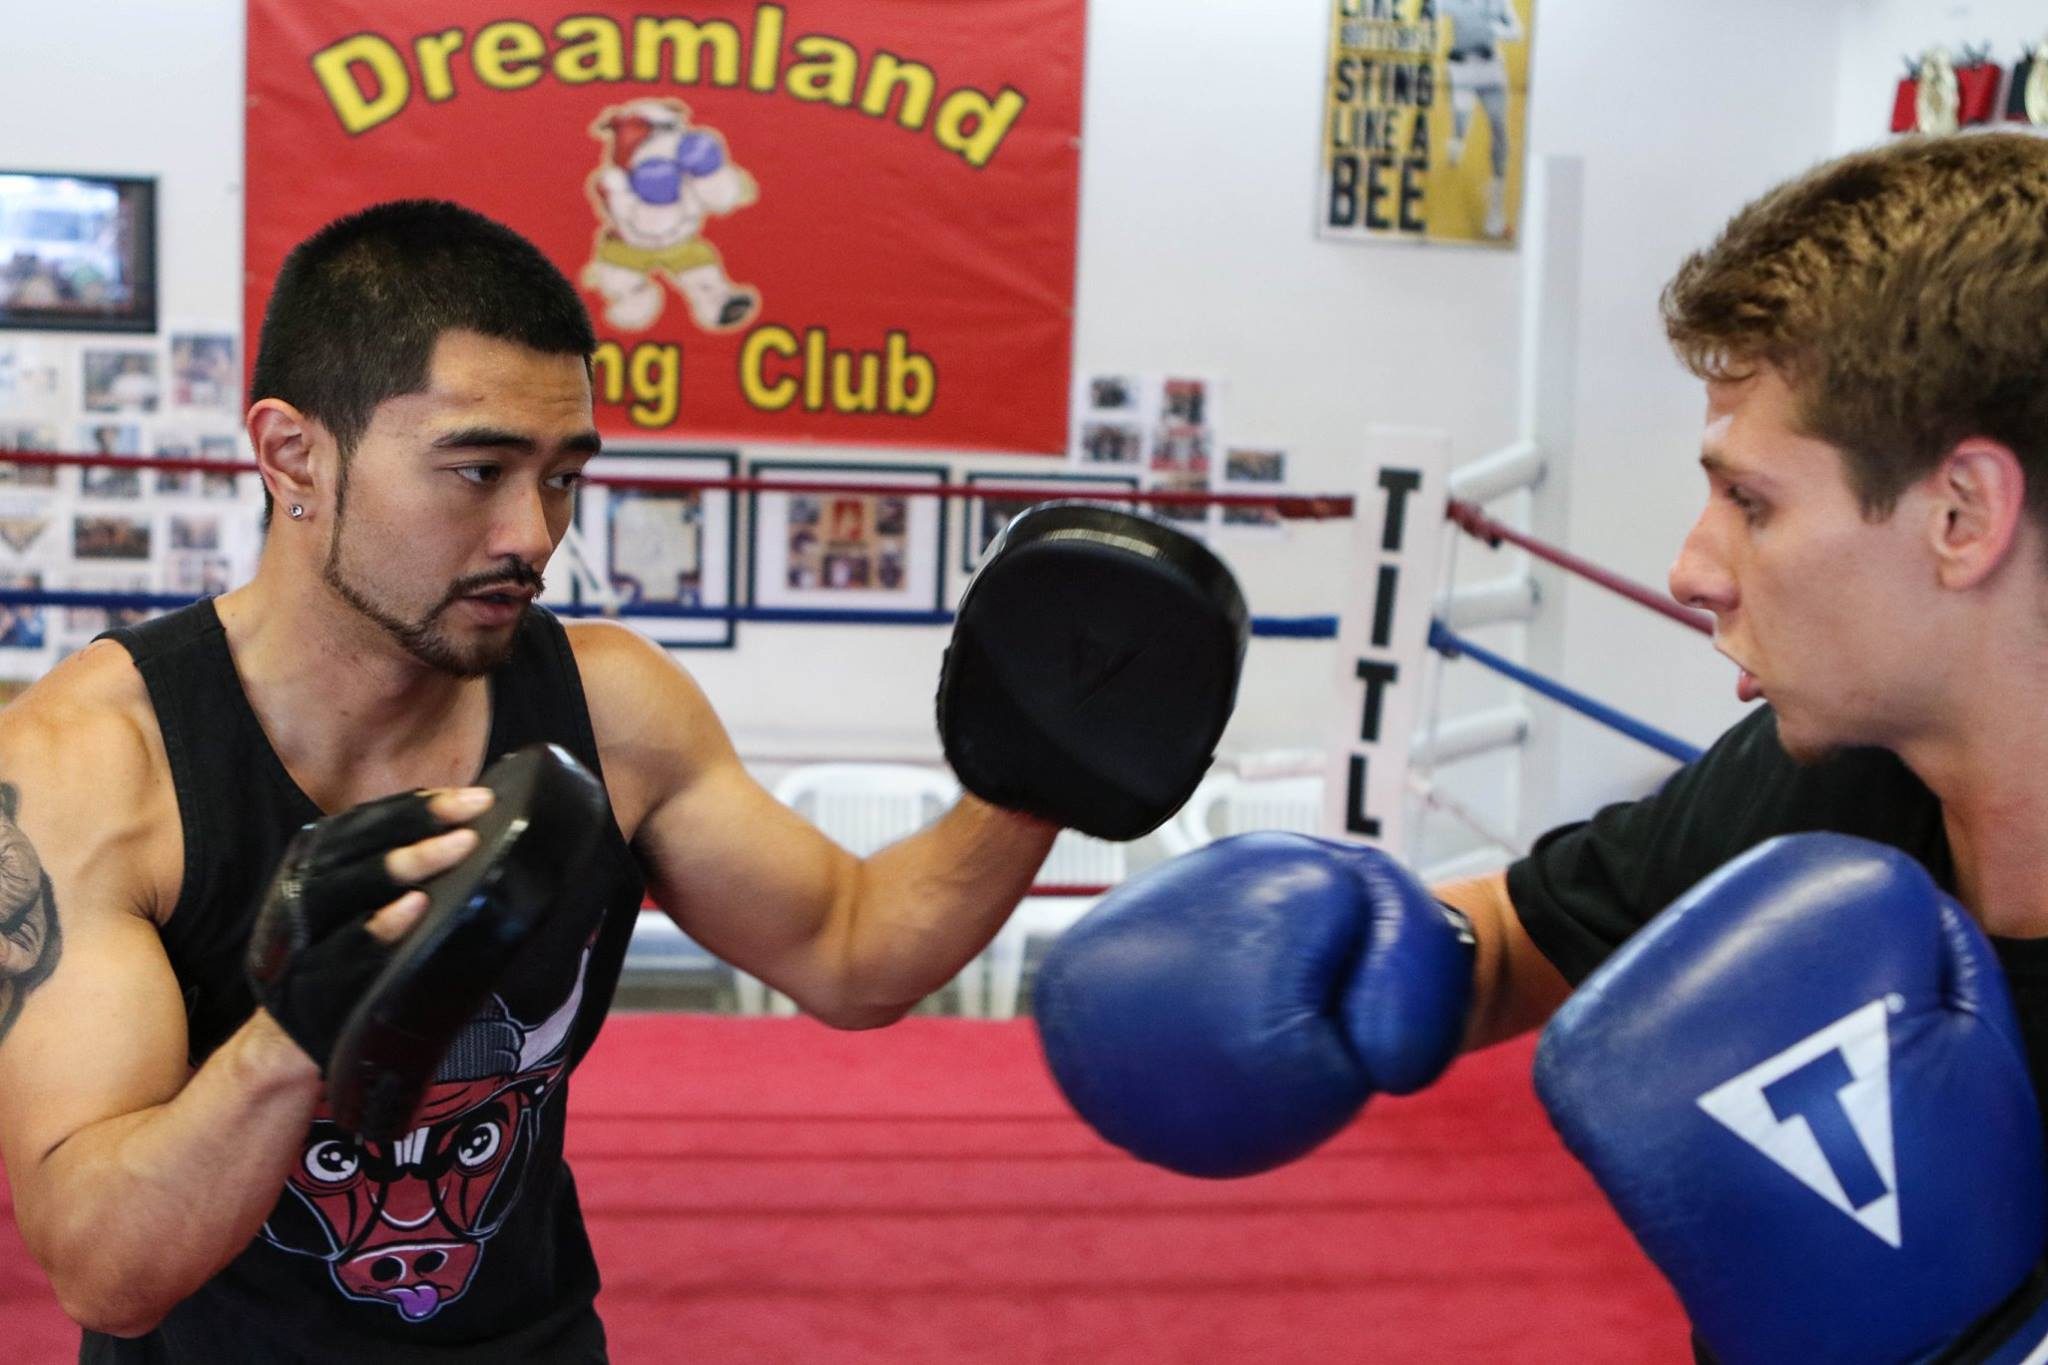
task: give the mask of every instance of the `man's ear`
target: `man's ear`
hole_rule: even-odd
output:
[[[324,444],[332,445],[325,427],[282,399],[266,398],[253,405],[248,415],[247,426],[259,471],[274,502],[284,506],[299,504],[311,510],[317,506],[316,450]]]
[[[1983,581],[2003,562],[2017,538],[2025,506],[2025,475],[2017,456],[2005,443],[1973,436],[1958,443],[1923,485],[1931,497],[1928,531],[1936,559],[1938,581],[1945,587],[1969,588]]]

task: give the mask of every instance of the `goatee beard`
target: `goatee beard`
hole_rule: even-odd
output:
[[[531,587],[537,597],[542,587],[540,575],[524,564],[509,565],[506,570],[471,577],[456,582],[440,602],[416,621],[404,621],[377,605],[347,580],[341,569],[337,533],[322,571],[323,580],[342,602],[384,630],[408,654],[427,667],[461,678],[476,678],[497,669],[511,654],[530,603],[522,604],[520,617],[500,644],[496,641],[467,652],[458,649],[438,625],[442,614],[460,598],[506,584]]]

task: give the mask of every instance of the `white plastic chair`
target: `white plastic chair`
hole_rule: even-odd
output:
[[[940,768],[901,764],[844,763],[811,765],[793,770],[774,786],[773,794],[850,852],[862,858],[930,823],[956,799],[959,787],[951,775]],[[794,1002],[741,972],[736,981],[740,1012],[747,1014],[773,1013],[787,1015],[796,1013]]]
[[[1098,839],[1073,830],[1063,830],[1057,837],[1043,866],[1034,880],[1038,885],[1115,885],[1125,877],[1128,867],[1127,844]]]
[[[694,970],[704,963],[718,960],[688,938],[666,914],[656,909],[643,908],[636,917],[624,963],[628,969],[655,971]]]
[[[986,976],[988,1016],[1000,1019],[1015,1017],[1029,943],[1032,939],[1057,937],[1091,909],[1098,899],[1096,895],[1027,896],[996,936],[981,961]],[[1127,873],[1127,847],[1068,830],[1061,832],[1035,882],[1040,885],[1113,886],[1122,881]]]
[[[738,975],[729,966],[686,936],[663,911],[643,908],[636,918],[623,966],[625,974],[644,977],[657,977],[669,983],[688,976],[708,980],[720,995],[727,980]]]
[[[858,856],[866,856],[930,823],[958,797],[958,782],[944,769],[907,764],[867,763],[814,764],[793,770],[774,786],[774,796],[806,817],[829,837]]]
[[[1193,848],[1227,835],[1266,830],[1281,830],[1312,834],[1322,833],[1324,779],[1318,775],[1251,779],[1220,773],[1205,780],[1175,820],[1180,840]]]

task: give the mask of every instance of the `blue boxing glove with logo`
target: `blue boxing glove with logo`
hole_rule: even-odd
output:
[[[1109,894],[1051,947],[1034,986],[1034,1007],[1049,1068],[1073,1107],[1104,1137],[1146,1161],[1189,1175],[1224,1178],[1263,1171],[1300,1157],[1344,1127],[1375,1092],[1411,1093],[1437,1078],[1458,1052],[1472,995],[1474,947],[1468,920],[1438,902],[1390,857],[1372,848],[1282,832],[1226,838],[1146,871]]]
[[[1675,903],[1597,970],[1549,1024],[1538,1048],[1535,1083],[1555,1126],[1678,1293],[1703,1340],[1725,1365],[1780,1361],[1869,1363],[1928,1359],[2015,1360],[2041,1335],[2039,1263],[2048,1234],[2041,1126],[2019,1028],[1991,946],[1965,913],[1904,853],[1844,835],[1808,834],[1775,839],[1725,866]]]

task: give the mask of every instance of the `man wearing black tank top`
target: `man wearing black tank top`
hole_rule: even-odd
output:
[[[273,293],[255,368],[248,428],[274,513],[256,577],[245,587],[81,650],[0,715],[0,1143],[23,1236],[84,1333],[83,1360],[602,1360],[596,1274],[561,1149],[566,1080],[607,1009],[644,888],[705,946],[841,1028],[885,1025],[951,977],[985,944],[1030,883],[1056,832],[1053,824],[966,797],[927,829],[861,861],[835,846],[750,779],[704,695],[659,647],[612,623],[565,627],[529,604],[569,519],[579,472],[598,448],[587,362],[595,341],[577,292],[529,243],[465,209],[420,201],[376,207],[329,226],[292,254]],[[454,865],[476,839],[462,824],[490,799],[471,784],[490,755],[543,739],[565,746],[605,783],[615,818],[578,905],[557,910],[437,1071],[416,1131],[392,1143],[363,1142],[326,1119],[317,1065],[254,999],[241,965],[254,909],[289,838],[305,822],[393,793],[427,788],[443,833],[389,852],[384,868],[401,885]],[[395,942],[424,904],[417,892],[374,911],[371,936]]]

